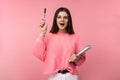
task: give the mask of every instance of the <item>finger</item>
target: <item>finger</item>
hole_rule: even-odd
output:
[[[44,27],[45,23],[45,21],[41,21],[40,26],[40,27]]]
[[[40,19],[44,22],[46,22],[45,18]]]
[[[44,27],[46,31],[47,29],[47,24],[46,22],[44,26],[46,27]]]
[[[70,59],[71,59],[72,62],[74,62],[78,59],[77,58],[76,54],[73,54]]]

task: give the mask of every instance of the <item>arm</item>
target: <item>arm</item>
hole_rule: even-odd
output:
[[[81,38],[77,37],[75,45],[75,52],[78,53],[82,48],[81,44],[80,39]],[[84,55],[79,56],[81,57],[77,57],[78,59],[78,61],[76,61],[76,65],[78,66],[82,65],[85,61],[86,59],[86,55],[84,54]]]
[[[37,38],[37,40],[35,42],[33,50],[35,52],[33,52],[36,57],[42,61],[46,60],[45,59],[46,53],[46,42],[44,37],[41,37]]]
[[[79,61],[76,62],[76,65],[79,66],[83,64],[85,62],[86,58],[85,54],[83,55],[81,55]]]
[[[76,66],[77,65],[78,66],[82,64],[85,60],[86,59],[85,54],[80,56],[76,56],[76,54],[73,54],[70,59],[70,62],[74,64]]]
[[[70,57],[69,61],[75,65],[75,66],[79,66],[84,63],[86,58],[85,54],[81,55],[82,56],[77,56],[78,52],[82,49],[81,46],[80,40],[78,36],[75,41],[75,53]]]
[[[36,41],[34,45],[34,48],[33,52],[34,50],[34,55],[42,61],[46,60],[45,59],[46,54],[46,50],[47,42],[46,44],[47,40],[47,37],[45,36],[47,29],[47,24],[45,20],[46,19],[42,19],[40,25],[40,35],[38,39]]]

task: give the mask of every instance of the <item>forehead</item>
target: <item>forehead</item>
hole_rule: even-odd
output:
[[[58,13],[58,16],[68,16],[68,14],[64,11],[62,11]]]

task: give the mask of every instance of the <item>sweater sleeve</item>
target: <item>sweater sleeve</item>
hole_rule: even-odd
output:
[[[33,54],[39,59],[44,62],[46,54],[46,42],[47,42],[45,37],[38,37],[35,42],[34,45],[33,50]]]
[[[77,36],[75,46],[75,50],[76,54],[82,49],[82,45],[80,41],[80,38],[78,37]],[[76,66],[80,66],[81,65],[85,62],[86,58],[86,55],[84,54],[85,55],[81,55],[80,60],[79,62],[76,62]]]

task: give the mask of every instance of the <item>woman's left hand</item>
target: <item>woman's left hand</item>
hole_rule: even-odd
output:
[[[76,54],[73,54],[70,58],[70,62],[79,62],[80,61],[80,57],[76,56]]]

